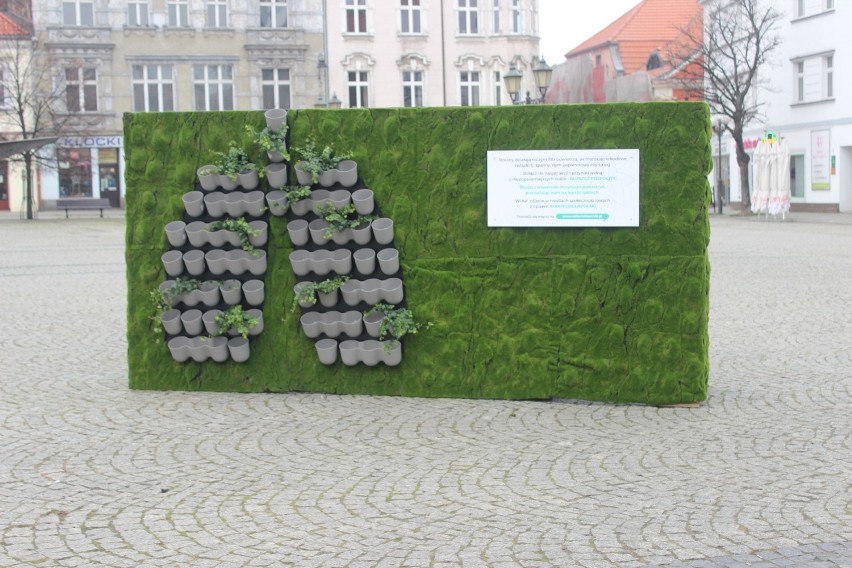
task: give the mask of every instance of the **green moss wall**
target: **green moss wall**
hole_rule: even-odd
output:
[[[373,191],[385,215],[395,219],[395,244],[400,249],[407,303],[418,319],[433,322],[430,330],[405,339],[400,367],[322,366],[290,307],[295,279],[288,262],[290,247],[285,218],[270,218],[269,268],[266,276],[265,331],[252,341],[252,354],[248,363],[175,363],[151,317],[156,313],[147,295],[167,278],[159,258],[169,247],[162,227],[182,217],[182,194],[194,188],[196,167],[209,162],[211,151],[224,150],[231,139],[247,143],[243,125],[264,126],[263,112],[125,114],[127,201],[128,351],[130,388],[256,392],[300,391],[436,397],[523,399],[571,398],[657,404],[693,403],[706,398],[709,366],[708,351],[709,233],[707,175],[711,167],[709,113],[702,103],[639,103],[629,104],[412,109],[299,110],[289,112],[291,147],[302,145],[307,136],[354,152],[360,176]],[[486,220],[486,150],[603,149],[637,147],[640,151],[640,226],[636,228],[488,228]]]

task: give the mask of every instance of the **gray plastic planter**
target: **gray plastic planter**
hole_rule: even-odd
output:
[[[338,354],[338,344],[336,340],[332,339],[324,339],[317,341],[315,345],[319,360],[322,364],[329,365],[333,364],[336,362]]]
[[[161,314],[160,321],[166,333],[170,335],[179,335],[183,330],[183,326],[181,320],[181,312],[176,309],[172,309],[166,311]]]
[[[227,344],[228,351],[231,358],[234,362],[241,363],[246,361],[249,359],[250,353],[249,340],[241,337],[237,337],[228,339]]]
[[[325,221],[321,219],[315,219],[309,223],[309,230],[312,241],[316,244],[321,246],[327,244],[331,240],[324,236],[325,232],[329,227],[329,224]]]
[[[312,200],[309,198],[305,198],[295,202],[290,202],[290,208],[293,213],[298,216],[303,216],[307,214],[312,211]]]
[[[213,336],[219,335],[219,325],[216,321],[216,317],[223,312],[217,309],[205,311],[202,315],[202,321],[204,329],[208,335]]]
[[[171,250],[173,251],[168,251],[161,256],[164,268],[168,276],[175,277],[182,275],[184,271],[184,265],[181,251]]]
[[[187,238],[185,230],[186,224],[182,221],[174,221],[167,224],[164,229],[169,243],[172,247],[182,247],[186,242]]]
[[[241,282],[235,279],[230,279],[224,281],[219,287],[221,297],[223,302],[230,306],[235,305],[240,303],[242,296]]]
[[[378,311],[362,316],[363,324],[368,335],[377,338],[380,332],[380,326],[381,322],[384,317],[384,312]]]
[[[359,215],[368,215],[372,213],[374,209],[374,192],[369,189],[359,189],[352,193],[351,198],[356,210]]]
[[[266,165],[266,175],[269,186],[275,189],[279,189],[285,185],[287,181],[287,168],[286,164],[279,162],[274,162]]]
[[[402,280],[398,278],[391,278],[386,280],[372,279],[362,280],[351,279],[342,284],[340,289],[344,303],[350,306],[354,306],[362,302],[373,305],[383,302],[391,304],[397,304],[401,302],[403,298],[403,289]]]
[[[356,250],[353,254],[353,258],[357,271],[363,274],[371,274],[375,271],[376,263],[376,253],[373,249],[365,248]]]
[[[217,188],[219,184],[219,178],[216,165],[209,164],[208,165],[204,165],[197,169],[197,175],[202,189],[206,191],[211,191]],[[204,172],[214,172],[212,173],[202,173]]]
[[[215,249],[202,254],[206,261],[208,269],[215,275],[219,275],[229,272],[235,275],[240,275],[247,271],[254,275],[261,275],[265,273],[267,266],[267,256],[265,251],[257,250],[250,252],[239,249],[224,251],[219,249]],[[187,254],[202,251],[189,251]]]
[[[265,206],[265,194],[261,191],[252,191],[247,193],[239,192],[233,193],[213,192],[203,196],[203,200],[208,212],[212,217],[217,218],[227,215],[234,218],[240,217],[247,214],[256,217],[262,216]]]
[[[287,194],[282,191],[275,189],[277,190],[270,191],[266,196],[267,203],[271,214],[275,216],[283,216],[287,213],[289,206]]]
[[[381,362],[388,366],[395,366],[400,364],[402,353],[401,343],[397,341],[382,342],[375,340],[358,341],[354,340],[347,340],[340,343],[339,346],[341,361],[348,366],[352,366],[359,363],[363,363],[368,366],[374,366]]]
[[[197,309],[191,309],[181,313],[181,321],[183,328],[187,335],[194,336],[201,335],[203,331],[202,312]]]
[[[186,213],[192,217],[199,217],[204,214],[205,208],[204,194],[199,191],[192,191],[183,195],[182,199]]]
[[[245,282],[242,286],[242,292],[245,299],[248,304],[254,306],[258,306],[262,304],[264,300],[264,281],[253,279]]]
[[[287,109],[270,109],[264,112],[264,116],[266,124],[270,131],[274,132],[278,132],[282,129],[287,117]]]
[[[309,225],[307,220],[302,219],[297,219],[288,223],[287,226],[288,234],[293,245],[296,246],[304,246],[310,239],[310,234],[308,229]]]
[[[320,208],[329,203],[333,205],[336,209],[340,209],[348,205],[351,199],[351,192],[344,190],[340,190],[330,191],[322,189],[311,192],[311,207],[313,212],[318,215],[320,214]]]
[[[397,273],[400,267],[398,250],[394,248],[381,249],[377,254],[377,258],[381,272],[387,275],[392,275]]]
[[[249,237],[250,244],[255,247],[260,247],[266,244],[268,237],[268,225],[265,221],[255,220],[248,223],[251,230],[257,233],[253,236]]]
[[[184,362],[191,359],[197,362],[201,362],[211,359],[217,362],[222,362],[228,359],[229,354],[227,345],[228,341],[225,337],[203,338],[197,337],[193,338],[181,336],[172,339],[168,342],[168,346],[173,358],[179,362]]]
[[[259,183],[259,173],[255,170],[250,170],[237,174],[237,181],[238,185],[244,189],[248,190],[252,190],[258,187]]]
[[[311,272],[323,276],[332,272],[339,274],[349,274],[352,269],[352,252],[346,249],[338,249],[333,251],[325,250],[319,250],[311,252],[304,250],[297,250],[290,253],[289,257],[293,271],[298,276],[304,276]]]
[[[301,316],[300,321],[304,332],[306,336],[312,339],[324,334],[329,337],[335,338],[342,334],[351,337],[358,337],[362,332],[363,327],[361,314],[356,311],[339,312],[337,311],[330,311],[325,313],[313,312],[309,312]]]
[[[226,175],[220,174],[218,182],[221,188],[226,191],[232,191],[238,187],[238,182],[236,178],[233,179]]]
[[[197,276],[203,274],[206,268],[204,253],[200,250],[191,250],[183,253],[183,261],[187,271],[190,275]]]
[[[389,218],[380,218],[372,221],[372,227],[373,235],[377,243],[385,245],[391,243],[393,239],[393,220]]]

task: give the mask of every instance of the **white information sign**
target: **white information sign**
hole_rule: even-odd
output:
[[[612,149],[601,150],[487,151],[488,227],[637,227],[639,223],[639,149]]]

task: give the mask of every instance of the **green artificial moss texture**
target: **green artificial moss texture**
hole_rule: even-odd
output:
[[[280,392],[295,391],[433,397],[516,399],[569,398],[664,405],[697,402],[706,399],[708,378],[709,236],[707,176],[711,166],[709,112],[703,103],[632,103],[628,104],[406,109],[295,110],[289,112],[290,147],[303,146],[308,137],[354,153],[362,180],[373,190],[385,216],[392,217],[405,280],[406,301],[418,319],[433,323],[429,330],[404,339],[402,364],[394,368],[319,364],[313,342],[301,333],[298,313],[289,311],[295,280],[287,258],[291,249],[284,218],[271,217],[263,333],[253,340],[248,363],[175,363],[152,317],[156,313],[148,296],[166,277],[160,257],[169,247],[162,227],[183,215],[181,196],[195,187],[195,169],[210,161],[212,151],[226,150],[230,140],[247,143],[244,126],[264,127],[263,112],[125,114],[127,201],[128,351],[130,388],[138,389]],[[486,150],[601,149],[636,148],[640,149],[640,226],[636,228],[488,228],[486,220]],[[266,163],[256,147],[250,147],[253,159]]]

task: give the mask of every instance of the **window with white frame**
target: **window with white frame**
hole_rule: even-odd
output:
[[[835,8],[835,0],[796,0],[795,16],[798,18],[802,18],[815,15],[834,10]]]
[[[348,84],[349,108],[364,107],[369,107],[368,90],[368,72],[364,71],[348,71]]]
[[[282,28],[287,27],[287,0],[260,0],[260,27],[271,28]]]
[[[400,29],[401,33],[407,33],[418,34],[422,32],[421,23],[421,0],[400,0],[400,14],[401,18],[400,25]]]
[[[188,0],[170,0],[167,5],[168,11],[168,27],[189,27],[188,8]]]
[[[833,85],[833,54],[824,57],[824,64],[825,68],[824,72],[825,80],[825,85],[824,90],[826,98],[834,98]]]
[[[345,11],[346,19],[346,33],[367,33],[367,13],[366,0],[346,0],[346,7]]]
[[[227,13],[227,0],[207,0],[207,8],[206,12],[207,16],[207,27],[212,28],[224,28],[228,26]]]
[[[825,0],[825,8],[828,12],[828,10],[833,10],[835,6],[834,5],[834,0]]]
[[[494,71],[494,105],[499,106],[502,104],[502,94],[501,75],[501,71]]]
[[[97,111],[98,107],[97,97],[98,93],[97,86],[97,73],[95,67],[65,67],[66,109],[70,112]]]
[[[461,99],[460,100],[461,106],[478,106],[480,103],[480,73],[477,71],[462,71],[460,74]]]
[[[833,72],[834,64],[834,52],[801,58],[793,62],[795,73],[795,102],[800,103],[817,102],[834,98]]]
[[[63,25],[70,26],[94,26],[94,8],[92,0],[63,0],[62,4],[63,16]]]
[[[457,0],[458,4],[458,24],[459,26],[458,33],[464,35],[479,34],[478,23],[478,0]]]
[[[522,21],[521,4],[521,0],[512,0],[512,33],[518,34],[522,32]]]
[[[423,72],[412,70],[410,71],[403,71],[403,107],[423,107]]]
[[[128,26],[132,27],[149,26],[148,10],[148,2],[143,2],[137,1],[135,2],[128,2],[128,20],[127,22]]]
[[[263,100],[263,107],[265,110],[278,108],[279,109],[287,109],[291,108],[291,93],[290,70],[285,68],[269,68],[261,70],[261,84]]]
[[[492,33],[496,35],[501,33],[501,25],[500,12],[501,8],[500,4],[500,0],[493,0],[492,13]]]
[[[196,64],[193,68],[195,110],[204,111],[234,110],[234,102],[233,66],[229,65],[214,65]]]
[[[134,112],[157,112],[174,110],[174,82],[172,65],[140,64],[132,66],[132,78],[133,106]]]

